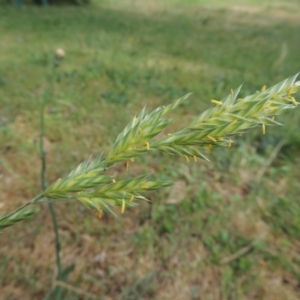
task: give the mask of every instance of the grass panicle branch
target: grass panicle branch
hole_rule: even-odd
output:
[[[222,100],[211,100],[213,106],[194,119],[187,127],[160,139],[154,138],[161,133],[171,121],[166,115],[186,100],[189,95],[181,98],[167,106],[160,107],[147,114],[145,109],[135,116],[118,136],[115,142],[106,155],[101,154],[94,158],[90,157],[75,168],[68,176],[53,183],[44,191],[43,196],[52,199],[59,200],[75,198],[88,208],[96,210],[99,217],[105,212],[116,214],[111,207],[120,205],[122,214],[126,207],[133,207],[137,205],[139,200],[147,200],[142,194],[148,190],[161,188],[171,185],[171,182],[147,181],[147,176],[145,175],[130,179],[117,181],[115,177],[103,173],[116,162],[124,162],[128,166],[130,161],[134,161],[134,158],[150,151],[160,151],[170,154],[184,156],[187,160],[200,158],[208,160],[202,150],[210,151],[213,147],[231,147],[233,142],[232,138],[256,126],[261,126],[263,135],[266,133],[266,125],[282,125],[274,118],[285,110],[294,108],[299,104],[292,95],[300,89],[300,82],[296,81],[298,73],[268,89],[264,86],[261,90],[244,98],[238,98],[241,87],[232,92]]]

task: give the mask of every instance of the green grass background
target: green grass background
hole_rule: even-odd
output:
[[[67,54],[58,71],[53,94],[47,106],[46,121],[47,179],[51,182],[65,175],[83,159],[107,149],[134,114],[145,106],[149,109],[166,104],[192,91],[191,100],[172,113],[173,122],[167,132],[181,128],[210,105],[210,99],[220,99],[243,83],[241,97],[259,90],[264,84],[270,86],[300,71],[300,1],[207,1],[191,0],[139,1],[120,0],[116,1],[95,1],[87,7],[67,7],[1,6],[0,14],[0,170],[3,175],[0,181],[0,210],[8,212],[40,192],[40,160],[38,146],[40,105],[48,87],[47,78],[55,49],[61,46]],[[232,149],[213,150],[210,154],[211,162],[186,163],[184,159],[157,154],[143,157],[131,165],[128,175],[123,165],[117,165],[109,171],[116,175],[133,176],[148,173],[158,179],[175,181],[175,187],[147,194],[152,202],[127,211],[119,220],[107,215],[101,220],[75,202],[56,204],[62,245],[62,259],[65,266],[76,264],[63,291],[65,299],[237,299],[299,299],[300,287],[300,190],[299,179],[300,111],[295,109],[278,118],[286,126],[269,128],[263,137],[260,128],[236,139]],[[0,237],[0,279],[1,299],[43,299],[54,285],[55,269],[54,236],[47,206],[42,206],[39,214],[33,219],[4,230]]]

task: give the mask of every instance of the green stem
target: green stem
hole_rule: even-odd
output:
[[[51,72],[50,77],[50,82],[48,90],[42,100],[40,116],[40,141],[41,167],[41,185],[44,192],[47,186],[45,174],[46,170],[46,152],[44,148],[45,124],[45,109],[47,101],[52,93],[55,76],[55,71],[56,67],[54,62]],[[61,249],[60,245],[58,227],[56,215],[54,206],[52,202],[49,203],[49,208],[52,220],[55,237],[55,250],[56,254],[57,274],[57,280],[61,280],[62,267],[60,255],[60,251]]]
[[[50,202],[49,205],[50,212],[52,219],[55,235],[55,244],[56,256],[57,270],[58,268],[57,279],[59,280],[61,279],[62,267],[60,256],[60,252],[61,248],[60,245],[58,227],[57,220],[55,211],[54,206],[52,202]]]
[[[20,206],[12,212],[11,213],[4,216],[0,219],[2,220],[10,217],[16,213],[20,211],[26,207],[33,204],[39,203],[39,200],[43,198],[44,198],[44,194],[42,193],[40,194],[24,204]]]

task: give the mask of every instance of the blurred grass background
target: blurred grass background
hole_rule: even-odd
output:
[[[254,92],[264,85],[270,86],[300,71],[300,2],[291,0],[287,1],[272,0],[254,1],[151,0],[143,1],[126,0],[108,1],[94,0],[90,6],[70,7],[1,6],[0,11],[0,169],[1,211],[9,211],[40,192],[39,121],[40,103],[47,87],[47,73],[56,48],[63,47],[67,56],[58,71],[53,97],[47,106],[46,121],[47,179],[51,182],[63,176],[92,153],[96,154],[108,148],[133,115],[145,106],[149,109],[166,104],[192,91],[192,98],[174,112],[170,132],[187,124],[190,119],[209,107],[211,97],[218,100],[243,83],[241,97]],[[295,108],[279,118],[285,126],[268,129],[263,137],[260,128],[236,140],[232,149],[211,151],[211,162],[188,163],[184,160],[159,154],[144,157],[131,165],[128,176],[149,173],[159,179],[171,179],[176,183],[172,188],[148,194],[152,202],[130,210],[120,219],[109,216],[99,219],[75,202],[56,204],[62,245],[62,259],[65,266],[74,263],[75,267],[64,290],[64,299],[181,299],[299,299],[300,291],[300,167],[299,153],[300,137],[300,111]],[[0,263],[0,281],[1,299],[43,299],[49,291],[55,277],[54,235],[47,205],[35,218],[1,232]],[[109,171],[118,174],[127,172],[122,164]]]

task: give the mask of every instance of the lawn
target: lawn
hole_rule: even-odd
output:
[[[66,54],[63,63],[57,68],[53,91],[46,108],[46,130],[44,142],[47,153],[47,178],[48,184],[64,176],[91,154],[97,154],[108,149],[119,133],[135,114],[145,106],[149,110],[193,92],[189,100],[172,112],[172,122],[166,134],[184,126],[194,117],[211,106],[210,99],[221,99],[242,84],[241,97],[254,93],[265,85],[270,86],[300,71],[300,1],[229,1],[179,0],[137,0],[99,1],[85,7],[65,7],[3,6],[0,10],[0,161],[0,211],[10,211],[41,192],[40,174],[39,133],[41,100],[48,92],[50,67],[56,48],[63,48]],[[264,136],[260,127],[236,139],[231,149],[212,150],[208,155],[211,162],[200,161],[187,163],[185,159],[156,153],[141,157],[131,164],[128,172],[123,164],[114,165],[108,172],[125,178],[149,173],[155,179],[175,181],[174,187],[151,192],[146,195],[151,201],[126,211],[119,219],[107,214],[100,219],[76,201],[55,204],[62,247],[61,256],[64,267],[75,265],[66,282],[55,282],[56,273],[54,236],[48,205],[42,205],[38,214],[33,218],[3,230],[0,236],[0,299],[44,299],[56,284],[62,287],[63,299],[75,300],[80,299],[130,300],[149,299],[195,300],[256,299],[299,299],[300,291],[300,158],[300,108],[282,114],[277,120],[286,126],[268,127]]]

